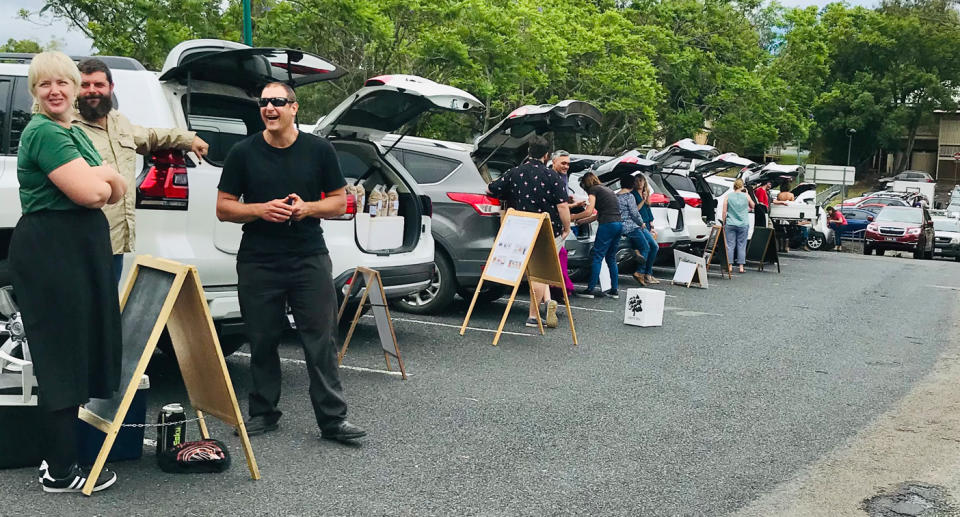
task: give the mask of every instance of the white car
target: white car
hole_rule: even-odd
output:
[[[194,130],[211,145],[209,154],[201,163],[175,155],[173,161],[161,159],[163,152],[138,163],[136,253],[162,257],[197,266],[212,316],[220,332],[241,329],[235,262],[242,232],[239,224],[218,221],[214,212],[223,159],[234,142],[263,129],[256,101],[260,86],[277,80],[295,87],[339,77],[344,74],[338,67],[317,56],[299,50],[251,47],[223,40],[191,40],[172,48],[160,73],[148,71],[137,61],[127,58],[103,58],[113,72],[117,108],[136,124],[149,127],[177,127]],[[387,297],[401,297],[425,288],[433,274],[434,244],[431,232],[431,204],[400,163],[386,154],[374,135],[393,131],[428,109],[466,111],[481,106],[478,100],[464,91],[417,77],[393,76],[372,79],[325,118],[316,131],[328,136],[336,149],[345,176],[352,183],[362,183],[369,191],[374,185],[397,186],[403,223],[397,245],[384,250],[374,242],[361,246],[369,231],[369,219],[349,212],[339,219],[323,221],[324,236],[333,264],[333,277],[341,294],[356,265],[380,270]],[[0,153],[0,270],[4,267],[11,233],[20,216],[16,170],[16,142],[29,117],[30,97],[25,84],[29,58],[19,63],[0,63],[0,105],[14,107],[12,130],[0,139],[5,144]],[[231,353],[241,341],[221,340],[225,353]],[[145,179],[162,189],[144,190]],[[0,276],[0,285],[10,280]],[[133,257],[127,255],[127,269]]]

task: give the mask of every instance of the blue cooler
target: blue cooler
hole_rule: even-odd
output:
[[[108,456],[107,462],[134,460],[142,457],[145,427],[122,427],[119,432]],[[83,421],[78,421],[79,446],[80,464],[92,465],[95,461],[103,444],[105,433]],[[146,424],[147,393],[150,385],[148,376],[143,374],[138,389],[124,420],[124,424]]]

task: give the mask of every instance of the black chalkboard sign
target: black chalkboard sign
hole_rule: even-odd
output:
[[[723,227],[719,225],[711,226],[711,230],[705,245],[703,256],[706,270],[709,271],[710,265],[715,264],[721,268],[721,276],[726,272],[729,276],[729,266],[728,251],[725,234]]]
[[[196,412],[202,437],[210,438],[203,415],[215,416],[238,431],[252,478],[260,479],[259,472],[221,350],[196,267],[147,256],[137,256],[121,298],[123,348],[122,353],[121,390],[109,399],[93,399],[79,409],[79,418],[105,433],[105,438],[81,493],[89,496],[112,448],[138,388],[139,382],[148,365],[164,327],[168,330],[191,406]]]
[[[120,391],[115,392],[111,399],[92,399],[84,406],[87,410],[108,421],[114,420],[124,395],[123,389],[130,384],[150,337],[158,320],[165,301],[170,293],[176,275],[162,270],[146,268],[140,268],[122,311],[122,335],[123,343]]]
[[[763,271],[765,263],[777,263],[778,273],[780,270],[779,258],[774,241],[775,233],[774,229],[765,227],[755,227],[753,233],[752,237],[748,243],[746,253],[746,261],[758,263],[758,270]]]

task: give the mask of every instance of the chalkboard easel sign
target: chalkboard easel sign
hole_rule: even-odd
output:
[[[191,405],[196,411],[202,436],[206,440],[209,436],[204,417],[207,413],[238,429],[252,479],[261,479],[249,440],[196,268],[172,261],[141,255],[136,258],[121,299],[122,355],[121,390],[110,399],[93,399],[79,409],[79,418],[107,434],[82,491],[84,495],[90,496],[129,409],[164,327],[168,330]]]
[[[714,264],[719,265],[721,277],[726,273],[728,278],[732,278],[728,256],[728,250],[723,226],[719,225],[712,225],[705,246],[703,256],[705,263],[704,269],[708,272],[711,265]]]
[[[755,227],[753,233],[752,237],[748,243],[746,253],[746,262],[753,262],[758,264],[758,271],[763,271],[766,263],[776,263],[778,273],[781,272],[779,257],[774,240],[776,231],[772,228],[762,227]]]
[[[507,285],[513,288],[492,344],[497,345],[499,339],[520,285],[525,277],[528,282],[536,282],[559,288],[563,293],[574,346],[578,344],[577,336],[554,237],[551,222],[548,214],[527,212],[509,209],[501,221],[501,225],[486,263],[460,330],[460,336],[464,335],[484,281]],[[538,310],[537,319],[540,334],[544,334],[543,326]],[[531,304],[537,304],[531,283],[530,288]]]
[[[365,306],[369,305],[374,315],[386,364],[387,371],[391,370],[390,355],[398,361],[402,379],[407,380],[405,368],[399,349],[380,275],[378,271],[364,267],[357,266],[348,284],[348,289],[338,313],[338,321],[341,320],[353,291],[359,285],[365,286],[357,310],[338,356],[338,365],[342,362],[357,324]]]

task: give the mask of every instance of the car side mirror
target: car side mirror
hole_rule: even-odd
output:
[[[874,221],[874,217],[872,216],[867,216],[866,220],[869,222],[870,222]]]

